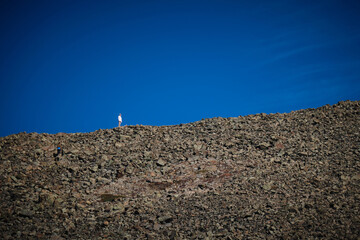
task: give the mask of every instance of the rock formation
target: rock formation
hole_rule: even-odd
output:
[[[219,118],[206,119],[193,123],[170,126],[127,126],[118,128],[99,130],[90,133],[54,134],[21,133],[0,138],[0,239],[236,239],[359,239],[360,232],[360,101],[347,101],[314,109],[301,110],[283,114],[260,114],[230,118]],[[57,153],[57,145],[62,147],[62,153]]]

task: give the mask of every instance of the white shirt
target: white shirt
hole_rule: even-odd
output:
[[[119,114],[118,119],[119,120],[117,121],[122,122],[122,118]]]

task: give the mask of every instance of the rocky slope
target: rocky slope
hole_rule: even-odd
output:
[[[215,118],[182,125],[157,127],[151,126],[130,126],[96,131],[91,133],[55,134],[22,133],[0,138],[0,239],[232,239],[360,239],[360,102],[345,101],[334,105],[282,114],[260,114],[234,118]],[[62,146],[63,155],[55,156],[58,143]]]

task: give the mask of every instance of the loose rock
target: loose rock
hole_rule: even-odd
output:
[[[170,126],[127,126],[111,129],[104,129],[89,133],[54,134],[21,133],[0,138],[0,239],[218,239],[357,239],[360,235],[359,215],[360,211],[359,165],[360,153],[360,101],[347,101],[314,109],[306,109],[284,114],[260,114],[230,118],[212,118],[186,124]],[[55,157],[57,143],[63,147],[64,155]]]

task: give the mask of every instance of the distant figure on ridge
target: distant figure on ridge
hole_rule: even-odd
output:
[[[118,127],[120,127],[120,126],[122,122],[121,112],[118,117],[118,121],[119,123]]]
[[[57,150],[56,157],[60,155],[63,155],[63,151],[60,144],[57,145]]]

